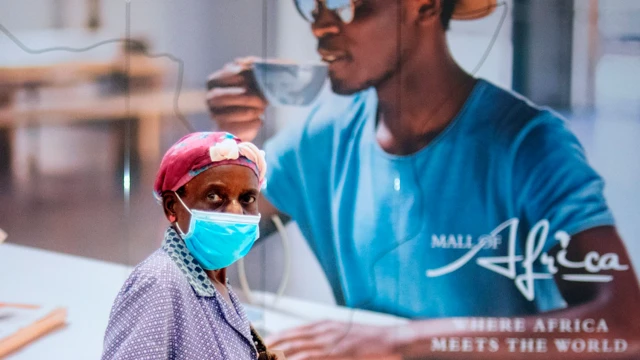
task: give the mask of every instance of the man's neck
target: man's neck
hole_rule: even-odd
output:
[[[414,153],[427,145],[450,124],[465,103],[475,83],[475,79],[459,67],[446,50],[442,57],[426,56],[418,61],[408,62],[403,65],[400,71],[377,88],[378,98],[378,119],[376,131],[376,138],[381,147],[387,152],[399,155],[405,155]]]

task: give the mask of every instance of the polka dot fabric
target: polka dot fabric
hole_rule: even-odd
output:
[[[112,309],[104,341],[103,360],[113,359],[124,360],[163,359],[256,359],[258,355],[251,335],[250,324],[233,289],[228,287],[233,306],[229,305],[215,289],[208,278],[199,279],[198,266],[189,266],[190,256],[186,247],[184,252],[173,251],[185,245],[172,228],[168,228],[163,246],[135,268],[117,296]]]
[[[214,296],[215,290],[214,286],[203,269],[191,254],[184,242],[173,228],[170,227],[165,235],[165,239],[162,248],[169,256],[179,268],[195,291],[198,295],[203,296],[210,297]]]

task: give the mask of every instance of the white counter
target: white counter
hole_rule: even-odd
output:
[[[109,313],[114,299],[132,268],[127,266],[11,244],[2,244],[0,248],[0,302],[37,304],[62,306],[68,308],[68,325],[64,328],[39,339],[13,355],[7,360],[38,360],[48,358],[73,360],[100,359],[104,332],[107,326]],[[283,297],[274,305],[274,298],[273,294],[255,293],[257,305],[247,307],[248,314],[254,324],[265,333],[272,333],[316,321],[328,319],[359,322],[369,324],[391,325],[404,322],[405,320],[366,311],[356,311],[345,308],[310,302],[305,300]]]

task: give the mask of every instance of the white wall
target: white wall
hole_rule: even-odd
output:
[[[19,1],[13,0],[3,0],[0,4],[0,23],[6,27],[13,31],[18,31],[49,27],[53,25],[53,10],[54,2],[49,0],[23,0]]]
[[[497,7],[492,14],[482,19],[471,21],[452,21],[448,36],[450,48],[454,57],[464,69],[470,72],[478,66],[483,55],[489,50],[486,60],[479,69],[475,76],[481,77],[507,89],[511,89],[513,61],[513,48],[511,40],[512,28],[512,16],[513,0],[506,0],[504,5]],[[494,46],[489,49],[490,41],[499,30]],[[504,15],[504,20],[499,28],[500,20]]]
[[[189,0],[174,1],[170,0],[131,0],[131,36],[143,36],[151,42],[153,53],[168,52],[184,59],[186,86],[203,87],[207,75],[235,57],[251,54],[261,55],[271,42],[266,43],[263,34],[263,2],[253,0],[222,0],[211,1]],[[72,29],[81,29],[86,22],[86,0],[3,0],[0,4],[0,23],[18,35],[25,32],[50,29],[54,21],[57,4],[61,4],[65,27]],[[102,26],[99,32],[102,38],[121,38],[125,36],[126,16],[126,0],[101,0]],[[81,46],[89,44],[68,44],[72,46]],[[48,44],[52,46],[60,44]]]
[[[599,17],[598,22],[598,29],[601,36],[601,51],[595,71],[595,104],[598,110],[625,114],[632,117],[638,117],[640,113],[640,46],[638,46],[640,38],[640,1],[634,0],[607,0],[598,2]]]

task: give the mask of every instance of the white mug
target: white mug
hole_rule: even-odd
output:
[[[289,63],[277,60],[258,60],[253,63],[253,74],[260,90],[270,104],[277,106],[306,106],[312,103],[318,96],[322,90],[328,75],[328,67],[322,63],[307,63],[303,64]]]

